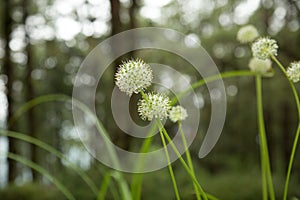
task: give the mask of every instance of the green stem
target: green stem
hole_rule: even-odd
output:
[[[147,101],[148,100],[146,94],[141,90],[139,93],[141,94],[142,98],[146,100]]]
[[[121,199],[120,196],[121,196],[119,192],[121,192],[117,190],[118,188],[116,187],[116,183],[114,183],[118,181],[115,179],[111,179],[112,181],[111,180],[109,186],[108,190],[109,189],[112,196],[112,199],[116,200],[120,200]],[[112,175],[113,171],[111,170],[110,169],[107,173],[107,170],[100,165],[96,165],[96,169],[101,173],[99,174],[110,174],[110,177],[114,177]]]
[[[221,73],[217,75],[211,76],[204,79],[202,79],[192,84],[191,87],[187,88],[187,89],[180,93],[175,97],[171,100],[171,105],[175,105],[180,98],[181,98],[189,92],[205,84],[224,78],[240,77],[249,76],[254,76],[258,75],[258,73],[247,70],[242,70],[240,71],[232,71]],[[271,77],[275,74],[272,72],[267,73],[263,74],[264,77]]]
[[[160,128],[161,128],[164,135],[170,144],[180,161],[187,173],[188,173],[192,180],[197,186],[199,190],[203,194],[205,194],[205,193],[199,183],[196,178],[193,174],[188,166],[184,160],[181,156],[181,155],[172,141],[167,132],[160,121],[158,121],[159,123]],[[204,200],[208,200],[207,196],[205,195],[204,198]]]
[[[293,165],[295,155],[299,139],[300,131],[300,125],[298,125],[296,133],[294,140],[292,149],[289,162],[286,178],[284,190],[284,193],[283,200],[286,200],[287,198],[289,185],[291,173]]]
[[[21,156],[11,153],[7,153],[7,157],[11,159],[19,162],[35,170],[40,173],[52,182],[66,197],[67,199],[71,200],[75,200],[75,198],[69,190],[59,181],[54,177],[45,169],[39,165],[26,159]]]
[[[271,200],[275,200],[275,197],[273,184],[270,166],[269,154],[268,149],[265,130],[264,119],[263,112],[262,95],[262,91],[261,76],[257,74],[256,79],[256,83],[257,101],[258,121],[259,128],[259,132],[261,147],[262,170],[262,179],[263,199],[266,200],[267,198],[267,190],[269,189],[270,198]]]
[[[187,143],[184,133],[182,129],[182,125],[180,121],[178,124],[180,133],[182,138],[183,144],[186,152],[186,156],[189,168],[191,169],[191,171],[195,177],[196,177],[192,161]],[[201,197],[198,189],[195,183],[193,183],[193,185],[195,189],[197,200],[201,200]]]
[[[168,152],[164,136],[160,127],[159,130],[161,138],[165,152],[168,164],[168,167],[170,175],[172,180],[173,186],[175,192],[176,198],[178,200],[180,200],[179,192],[178,190],[176,181],[175,176],[173,171],[172,166]]]
[[[219,199],[210,194],[206,193],[208,200],[217,200]]]
[[[271,57],[279,67],[284,74],[288,81],[293,93],[297,108],[298,112],[298,124],[297,129],[294,140],[289,162],[288,167],[285,184],[284,189],[284,191],[283,200],[286,200],[287,198],[289,185],[291,173],[295,156],[296,151],[299,139],[300,131],[300,106],[299,97],[296,89],[294,84],[288,77],[286,71],[284,67],[280,62],[275,56],[271,55]]]
[[[102,124],[86,105],[77,100],[65,95],[56,94],[54,95],[47,95],[38,97],[28,102],[23,106],[19,109],[17,110],[16,114],[14,114],[9,122],[9,124],[13,124],[16,120],[18,118],[25,112],[33,107],[42,103],[54,101],[61,101],[66,102],[73,101],[74,104],[80,109],[85,112],[86,115],[91,118],[91,120],[95,121],[97,129],[102,135],[105,141],[105,143],[108,149],[108,153],[109,153],[113,163],[115,166],[119,166],[119,163],[116,154],[113,149],[108,143],[109,140],[107,132]]]
[[[96,127],[98,131],[102,136],[106,145],[108,154],[109,154],[113,164],[118,169],[120,165],[119,160],[114,148],[110,144],[110,140],[109,135],[102,123],[98,120],[97,116],[94,115],[86,105],[78,101],[79,100],[72,99],[73,103],[75,103],[76,106],[87,114],[87,116],[91,118],[91,120],[95,122]],[[128,185],[122,173],[118,171],[115,171],[114,179],[115,177],[120,187],[122,198],[125,200],[130,200],[132,199]]]
[[[139,200],[141,197],[142,186],[143,178],[144,173],[137,173],[133,175],[132,179],[131,188],[131,192],[133,200]],[[148,135],[149,137],[145,139],[143,143],[141,148],[140,153],[147,153],[153,139],[154,138],[150,136],[153,134],[157,127],[154,123]],[[142,168],[144,163],[144,159],[139,159],[137,165],[137,171]]]
[[[10,131],[6,130],[0,130],[0,135],[2,135],[18,139],[35,145],[53,154],[59,158],[63,161],[67,163],[86,183],[94,193],[96,196],[98,192],[98,190],[95,184],[87,175],[84,171],[77,167],[68,160],[62,153],[58,151],[54,148],[46,143],[42,142],[42,141],[24,134],[17,132]]]
[[[111,180],[111,175],[108,171],[108,173],[106,173],[103,179],[98,195],[97,200],[105,200],[106,195],[107,191],[108,188]]]
[[[261,129],[264,130],[263,125],[263,123],[261,119],[262,118],[261,114],[262,110],[261,100],[261,94],[260,77],[258,76],[256,76],[256,83],[257,101],[257,106],[258,114],[257,112],[258,117],[259,133],[261,147],[260,148],[261,163],[262,181],[262,192],[263,200],[267,200],[268,198],[267,185],[266,172],[265,161],[264,156],[265,158],[264,152],[263,138]]]
[[[130,190],[126,181],[125,178],[124,178],[122,173],[118,171],[113,171],[114,173],[112,175],[116,181],[119,186],[121,191],[121,195],[123,200],[130,200],[132,199],[131,195]]]

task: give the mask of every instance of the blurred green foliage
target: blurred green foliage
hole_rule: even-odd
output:
[[[1,190],[0,189],[0,193],[1,199],[10,200],[53,200],[51,199],[63,200],[64,198],[57,189],[52,187],[53,186],[44,186],[36,184],[24,184],[26,185],[19,186],[13,185]]]
[[[93,4],[93,1],[82,1],[82,5],[72,8],[70,12],[62,13],[55,6],[59,1],[30,0],[27,5],[29,12],[26,20],[30,43],[22,43],[20,48],[15,49],[11,47],[13,68],[14,91],[12,91],[14,108],[18,108],[28,100],[26,96],[29,83],[33,88],[35,97],[46,94],[60,93],[71,96],[75,75],[86,55],[100,42],[109,37],[112,26],[108,0],[101,1],[100,6]],[[147,1],[137,1],[134,18],[138,27],[154,26],[170,28],[195,36],[213,59],[221,72],[235,70],[246,70],[251,54],[249,47],[239,44],[236,40],[236,31],[244,24],[250,23],[256,26],[262,35],[270,35],[276,39],[280,47],[278,57],[286,66],[292,61],[300,59],[300,21],[299,2],[290,0],[278,1],[265,0],[259,1],[257,7],[244,19],[235,13],[241,4],[253,1],[234,0],[170,1],[165,5],[158,7],[161,16],[157,19],[146,17]],[[259,150],[254,82],[252,77],[224,79],[227,92],[233,87],[238,91],[233,95],[228,92],[228,105],[226,123],[219,141],[213,151],[205,158],[201,160],[197,157],[198,151],[210,119],[209,93],[205,87],[198,88],[206,104],[201,110],[201,126],[196,139],[190,148],[200,182],[207,191],[222,199],[261,199],[259,163]],[[273,170],[275,177],[276,194],[282,195],[285,172],[297,122],[297,110],[290,90],[280,71],[274,66],[275,74],[274,78],[266,78],[263,82],[264,113]],[[104,171],[109,170],[87,155],[78,137],[74,132],[74,128],[70,104],[65,103],[51,102],[34,108],[35,124],[28,123],[28,116],[24,115],[14,127],[19,131],[29,135],[30,126],[36,127],[36,137],[60,150],[75,163],[87,171],[97,184],[101,184],[103,173],[99,173],[97,165]],[[109,130],[114,142],[119,146],[129,148],[133,151],[139,150],[143,140],[124,136],[121,130],[116,125],[110,111],[110,98],[115,67],[121,62],[117,61],[111,65],[102,79],[96,95],[96,105],[98,116]],[[38,163],[60,178],[78,199],[95,199],[88,188],[71,172],[67,165],[45,151],[37,150]],[[63,199],[59,192],[40,179],[34,184],[26,184],[22,186],[7,185],[0,193],[4,199]],[[150,50],[143,50],[129,53],[121,58],[141,57],[148,63],[160,63],[172,66],[177,70],[190,76],[193,82],[200,78],[184,59],[170,53]],[[146,174],[143,186],[143,199],[174,199],[171,182],[166,169]],[[11,0],[11,13],[13,20],[13,32],[11,36],[11,46],[14,39],[23,41],[25,32],[22,16],[22,0]],[[72,39],[66,40],[58,36],[56,22],[67,16],[79,24],[81,29]],[[174,169],[184,199],[194,199],[192,185],[187,176],[176,161]],[[299,149],[292,176],[290,196],[300,196],[298,189],[300,173]],[[129,11],[132,5],[130,0],[122,0],[120,13],[123,31],[130,27]],[[4,71],[3,61],[5,41],[3,41],[5,25],[0,17],[0,74]],[[22,183],[30,182],[32,178],[29,169],[19,164],[18,168],[19,174],[18,180]],[[100,34],[89,34],[85,29],[96,21],[103,24],[105,31]],[[29,144],[18,141],[18,153],[30,159],[31,153]],[[81,14],[80,7],[90,10],[95,7],[100,11]],[[107,199],[115,199],[116,191],[112,189],[108,193]],[[31,60],[32,70],[28,72],[27,58]],[[160,139],[154,140],[154,146],[161,146]],[[24,77],[27,73],[31,74],[30,83]],[[246,7],[241,10],[247,12],[252,7]],[[126,177],[130,183],[130,174],[126,174]],[[0,2],[0,9],[3,9],[3,2]],[[42,28],[40,35],[35,32]],[[30,52],[25,48],[30,44]],[[75,148],[77,155],[72,154]],[[104,13],[102,17],[99,13]],[[139,119],[134,119],[139,123]]]

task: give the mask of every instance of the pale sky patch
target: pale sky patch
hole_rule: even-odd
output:
[[[260,0],[246,0],[238,5],[234,10],[234,22],[237,24],[242,25],[247,23],[249,19],[250,16],[258,9],[260,2]]]
[[[79,22],[75,21],[73,18],[69,17],[61,17],[57,19],[55,23],[57,37],[60,39],[66,40],[70,40],[74,38],[81,30],[81,26]]]
[[[140,13],[143,17],[148,18],[154,21],[160,22],[162,17],[163,17],[162,11],[162,7],[166,5],[172,1],[173,0],[143,0],[144,4],[141,8]]]

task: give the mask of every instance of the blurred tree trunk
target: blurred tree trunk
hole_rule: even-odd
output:
[[[118,0],[110,0],[111,10],[111,35],[114,35],[120,32],[121,32],[122,28],[122,24],[120,18],[120,1]]]
[[[7,82],[7,97],[8,105],[7,118],[9,122],[9,120],[13,114],[13,78],[14,80],[13,74],[14,70],[13,69],[13,65],[10,58],[11,58],[11,51],[9,47],[9,43],[11,38],[12,28],[13,21],[10,15],[11,15],[12,11],[12,6],[11,1],[7,0],[8,1],[3,1],[4,6],[3,19],[4,25],[3,23],[5,46],[5,56],[3,60],[3,68],[4,74],[6,74],[8,79]],[[17,170],[17,164],[14,160],[8,159],[8,182],[13,183],[16,178],[18,173]],[[8,138],[8,151],[15,154],[17,153],[17,140],[13,138]],[[7,129],[11,130],[15,130],[15,129],[12,125],[11,127],[8,123]]]
[[[138,6],[137,4],[137,0],[131,0],[131,5],[129,9],[130,25],[130,29],[133,29],[137,27],[136,12]]]
[[[121,5],[119,0],[110,0],[111,8],[111,36],[112,36],[123,31],[123,25],[120,18]],[[126,134],[115,128],[111,127],[110,128],[109,130],[115,130],[116,135],[114,139],[113,137],[114,142],[121,146],[124,149],[129,149],[130,143],[130,138],[131,137]],[[136,0],[131,0],[131,5],[128,10],[129,18],[129,29],[133,29],[136,28],[136,19],[135,15],[137,6]],[[116,66],[114,72],[115,73],[117,69],[117,66],[121,64],[122,60],[122,57],[131,58],[132,57],[134,52],[129,52],[125,55],[122,55],[121,57],[116,59],[113,65]],[[122,41],[113,41],[112,45],[113,49],[113,53],[117,56],[119,47],[121,45]],[[132,33],[131,37],[132,42],[134,39],[134,35]],[[130,42],[130,45],[135,45],[130,41],[123,41],[126,42]],[[114,76],[113,74],[112,77]],[[105,123],[108,124],[110,123]]]
[[[31,74],[33,70],[32,57],[32,46],[30,42],[30,38],[26,24],[26,20],[30,12],[30,7],[31,3],[30,0],[23,0],[22,2],[23,14],[23,22],[25,29],[25,38],[26,44],[25,53],[27,57],[27,64],[25,74],[25,91],[26,89],[25,96],[25,101],[27,102],[31,100],[35,97],[33,82],[32,77],[31,79]],[[34,114],[34,109],[29,109],[27,116],[27,120],[29,135],[32,137],[37,138],[36,121],[35,112]],[[38,149],[36,145],[32,144],[30,144],[30,153],[31,161],[38,164]],[[33,181],[37,181],[41,178],[38,172],[34,170],[31,170],[32,174]]]
[[[138,6],[137,4],[137,0],[131,0],[131,6],[129,8],[128,12],[130,20],[129,29],[135,29],[137,27],[136,12]],[[131,42],[130,42],[132,46],[131,48],[134,49],[134,44],[135,46],[134,40],[135,42],[135,37],[134,32],[132,32],[131,37]],[[129,57],[134,58],[134,53],[136,52],[133,51],[129,52],[128,58]]]
[[[129,18],[130,19],[129,24],[129,30],[137,28],[137,24],[136,11],[138,7],[137,2],[137,0],[131,0],[131,4],[128,10]],[[139,117],[136,111],[138,109],[134,106],[129,106],[129,112],[131,113],[131,117],[134,119],[136,119]],[[135,49],[135,32],[131,32],[130,37],[131,37],[130,40],[131,49]],[[128,150],[130,146],[130,140],[131,138],[126,134],[125,133],[124,139],[125,143],[124,145]],[[135,51],[130,51],[127,56],[129,58],[135,58]],[[133,102],[135,102],[140,98],[137,96],[132,96]]]
[[[122,31],[123,27],[120,18],[120,11],[121,5],[119,0],[110,0],[111,10],[111,36],[113,36],[118,33]],[[124,134],[111,123],[110,124],[110,120],[114,120],[113,119],[111,112],[112,111],[108,111],[105,118],[108,130],[109,130],[113,133],[112,137],[112,141],[117,144],[119,144],[120,140],[121,142],[124,140],[123,136]],[[118,41],[112,40],[112,50],[113,56],[115,59],[113,63],[111,64],[114,66],[113,70],[109,71],[111,72],[110,77],[113,77],[117,70],[117,66],[121,63],[121,59],[119,58],[115,58],[118,53],[119,48],[117,47],[120,45]],[[110,99],[107,97],[111,97],[111,91],[113,90],[114,84],[114,79],[112,78],[109,84],[109,88],[106,93],[106,103],[110,102]],[[109,107],[111,106],[110,104]]]
[[[288,4],[294,7],[296,12],[298,13],[296,13],[298,20],[299,23],[300,21],[300,8],[297,3],[297,0],[288,0]]]

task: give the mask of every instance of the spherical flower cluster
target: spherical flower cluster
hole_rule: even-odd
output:
[[[246,43],[253,42],[258,36],[259,38],[259,34],[256,28],[252,25],[249,25],[245,26],[239,29],[238,33],[237,34],[237,40],[242,43]]]
[[[130,96],[134,93],[139,93],[140,91],[145,89],[150,86],[153,78],[153,73],[151,67],[143,61],[139,59],[135,59],[137,60],[132,60],[125,62],[121,65],[120,66],[116,74],[115,73],[116,84],[122,92],[126,92],[125,93]]]
[[[293,81],[295,83],[300,81],[300,61],[296,62],[294,62],[290,64],[290,66],[287,70],[287,75],[291,81]]]
[[[176,123],[177,121],[181,121],[185,120],[188,116],[186,109],[181,106],[176,106],[172,107],[169,113],[169,117],[172,122]]]
[[[271,67],[272,63],[270,59],[263,60],[258,58],[252,58],[249,63],[249,65],[248,65],[251,71],[261,73],[261,74],[266,73],[270,68],[271,70]]]
[[[276,56],[277,54],[278,46],[276,41],[272,39],[266,37],[264,38],[260,38],[253,43],[252,46],[252,50],[253,56],[264,60],[268,58],[272,55]]]
[[[163,94],[157,93],[149,93],[144,95],[146,96],[138,102],[138,112],[141,118],[144,120],[152,121],[153,117],[154,118],[162,120],[168,117],[168,114],[171,107],[169,98]]]

